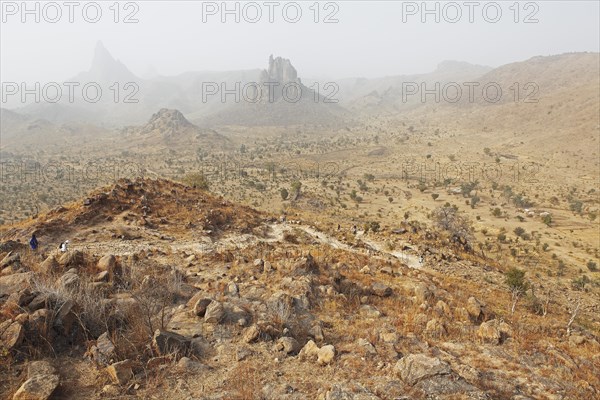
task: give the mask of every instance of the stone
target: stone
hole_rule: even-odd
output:
[[[43,374],[45,375],[36,375],[26,380],[13,396],[13,400],[45,400],[49,398],[58,386],[60,382],[59,376],[55,375]]]
[[[253,352],[249,349],[245,347],[243,347],[236,350],[236,361],[242,361],[253,354]]]
[[[381,316],[381,312],[379,311],[374,307],[370,305],[362,305],[359,310],[360,315],[370,318],[378,318]]]
[[[65,268],[76,268],[82,266],[84,261],[84,255],[81,251],[77,250],[71,250],[73,251],[68,251],[62,254],[58,261],[59,265]]]
[[[315,343],[314,341],[310,340],[309,340],[300,351],[299,354],[299,358],[302,359],[316,359],[318,355],[319,349],[319,348]]]
[[[269,261],[264,261],[263,268],[263,272],[268,273],[274,270],[273,266],[272,265]]]
[[[11,294],[25,289],[29,287],[31,283],[33,276],[33,272],[25,272],[21,273],[16,273],[6,276],[0,276],[0,298],[9,296]]]
[[[248,328],[245,331],[242,337],[242,339],[245,343],[249,343],[253,342],[258,339],[258,338],[260,334],[260,330],[257,325],[253,325]]]
[[[93,279],[94,282],[108,282],[109,280],[110,275],[108,271],[102,271],[95,275],[95,276]]]
[[[207,306],[204,318],[205,322],[212,323],[217,323],[221,322],[225,315],[225,310],[223,304],[215,300],[214,300]]]
[[[131,360],[127,360],[115,363],[114,363],[109,366],[105,369],[111,379],[115,384],[122,385],[126,384],[129,380],[133,378],[134,374],[133,373],[132,364]]]
[[[414,294],[418,302],[423,303],[421,302],[426,302],[432,295],[432,294],[428,287],[423,283],[418,283],[413,287]]]
[[[116,258],[114,255],[110,254],[111,255],[106,255],[100,258],[100,259],[97,264],[97,268],[101,271],[105,271],[111,274],[114,272],[116,265]]]
[[[313,324],[309,330],[309,335],[313,337],[317,342],[322,342],[324,339],[324,335],[321,323],[319,322],[318,322]]]
[[[194,303],[193,308],[194,314],[200,317],[205,317],[206,312],[207,308],[211,303],[213,299],[204,298],[200,298]]]
[[[388,286],[382,283],[378,282],[375,282],[371,287],[373,294],[379,297],[388,297],[392,295],[392,289]]]
[[[333,360],[335,356],[335,347],[332,345],[325,345],[318,350],[317,355],[317,363],[320,365],[325,365],[330,364]]]
[[[47,361],[33,361],[28,364],[27,369],[27,377],[30,378],[39,375],[56,375],[56,369]]]
[[[585,337],[581,335],[571,334],[569,337],[569,344],[572,346],[579,346],[585,343],[586,342],[586,338]]]
[[[90,351],[91,358],[99,364],[104,365],[108,365],[112,360],[115,354],[115,347],[110,338],[108,332],[106,332],[99,336],[95,344]]]
[[[18,266],[20,263],[20,254],[18,253],[13,253],[11,250],[0,262],[0,270],[9,266],[16,265]]]
[[[434,357],[430,357],[423,354],[410,354],[399,360],[394,367],[395,373],[399,376],[401,380],[410,385],[414,385],[420,381],[429,378],[439,375],[445,375],[451,372],[450,366],[446,363]]]
[[[159,368],[164,365],[166,365],[172,362],[173,358],[170,356],[161,356],[157,357],[153,357],[148,360],[146,364],[146,367],[151,370]],[[186,358],[188,357],[183,357]]]
[[[481,313],[481,306],[478,300],[473,297],[469,297],[467,301],[466,309],[470,317],[476,320],[480,317]]]
[[[447,303],[441,300],[440,300],[436,303],[435,307],[435,311],[441,316],[451,317],[451,310]]]
[[[282,337],[277,340],[275,347],[276,351],[283,351],[287,354],[297,354],[300,349],[300,345],[296,339],[292,337]]]
[[[478,338],[484,343],[496,344],[501,344],[505,340],[512,335],[512,330],[509,325],[504,322],[500,322],[494,319],[489,321],[483,322],[480,326],[477,332]]]
[[[425,333],[432,337],[440,338],[441,337],[447,334],[447,332],[446,328],[443,323],[439,320],[435,318],[432,319],[428,321],[425,329]]]
[[[75,273],[71,272],[68,272],[61,276],[60,280],[59,281],[62,287],[65,288],[69,289],[74,288],[78,286],[80,282],[80,280],[79,276]]]
[[[193,372],[206,367],[205,365],[197,361],[191,360],[190,358],[186,357],[182,357],[177,364],[177,367],[180,371],[185,372]]]
[[[190,346],[190,340],[187,338],[179,334],[173,332],[157,329],[154,334],[152,342],[153,346],[157,352],[161,355],[165,355],[170,354],[175,352],[181,354],[185,354],[189,350]]]
[[[227,289],[227,293],[232,296],[237,296],[239,293],[239,289],[236,283],[235,282],[231,282],[228,286]]]
[[[23,340],[25,331],[22,325],[18,322],[13,322],[7,321],[0,326],[0,347],[5,349],[10,350],[17,348],[21,344]]]
[[[59,270],[60,266],[54,255],[50,255],[41,263],[39,267],[39,271],[44,274],[49,274]]]

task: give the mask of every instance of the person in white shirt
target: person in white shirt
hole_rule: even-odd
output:
[[[64,253],[65,252],[67,252],[68,248],[68,246],[69,240],[65,240],[67,241],[62,242],[59,247],[60,251]]]

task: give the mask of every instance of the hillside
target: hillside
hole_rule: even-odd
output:
[[[594,292],[556,291],[530,276],[538,300],[522,297],[511,313],[511,295],[504,282],[505,266],[464,246],[445,230],[406,221],[398,224],[402,229],[349,232],[347,221],[339,220],[344,230],[336,230],[317,214],[297,210],[286,220],[234,204],[193,187],[161,179],[136,178],[92,191],[85,198],[0,230],[0,342],[2,353],[0,393],[5,397],[13,393],[52,394],[57,398],[177,398],[199,396],[212,399],[365,399],[424,398],[452,399],[595,398],[600,387],[597,371],[600,366],[598,304]],[[23,242],[36,232],[41,248],[32,253]],[[56,246],[69,238],[70,249],[62,255]]]

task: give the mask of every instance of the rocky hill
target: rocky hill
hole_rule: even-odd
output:
[[[578,304],[570,303],[571,293],[544,297],[544,286],[535,286],[537,298],[521,297],[513,314],[503,266],[465,247],[435,228],[408,224],[387,233],[328,229],[315,214],[289,215],[287,221],[217,198],[204,191],[172,181],[137,178],[93,191],[86,197],[10,227],[0,228],[0,391],[2,398],[157,398],[254,399],[590,399],[599,396],[598,302],[592,294],[580,293]],[[23,242],[35,232],[41,246],[34,253]],[[68,252],[58,252],[57,245],[69,238]],[[395,251],[383,244],[393,240]]]

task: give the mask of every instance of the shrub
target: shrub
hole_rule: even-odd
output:
[[[209,183],[204,174],[200,172],[195,173],[191,173],[186,175],[182,180],[183,184],[204,190],[209,190]]]

